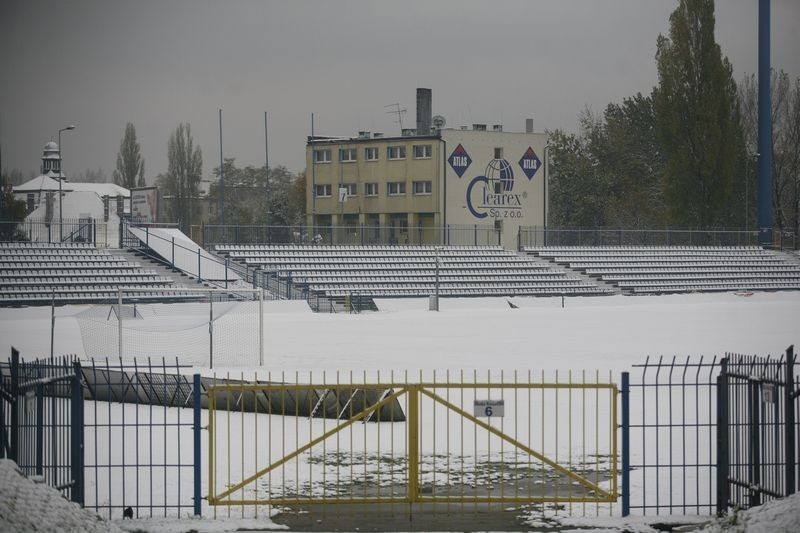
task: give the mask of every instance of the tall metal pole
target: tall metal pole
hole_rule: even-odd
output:
[[[547,217],[548,197],[547,188],[548,184],[549,158],[550,145],[548,142],[544,149],[544,166],[543,189],[543,216],[544,238],[544,245],[547,246],[547,233],[548,221]]]
[[[270,198],[269,179],[269,163],[268,140],[268,120],[267,113],[265,110],[264,115],[265,146],[265,167],[266,177],[265,185],[266,199],[266,225],[269,226],[270,222],[270,206],[269,202]]]
[[[311,117],[311,138],[312,166],[312,213],[312,220],[311,218],[312,226],[312,233],[313,231],[313,227],[315,223],[316,211],[316,195],[315,168],[316,160],[315,162],[314,140],[315,136],[314,129],[314,115],[312,112]]]
[[[224,164],[223,155],[222,132],[222,110],[219,108],[219,133],[220,155],[220,188],[219,186],[220,194],[219,198],[220,212],[220,222],[223,227],[225,224],[225,215],[224,211],[225,207],[224,194]]]
[[[772,165],[771,110],[770,79],[771,81],[770,62],[770,0],[759,0],[758,69],[758,162],[758,210],[759,244],[763,246],[772,243],[773,214],[772,209],[772,182],[771,169]]]
[[[59,167],[59,233],[60,237],[59,242],[63,242],[63,223],[62,200],[62,183],[64,178],[63,167],[63,161],[61,139],[61,132],[74,130],[77,127],[74,125],[69,125],[58,130]]]

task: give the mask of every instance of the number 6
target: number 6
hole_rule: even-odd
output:
[[[493,412],[491,406],[486,406],[485,409],[485,414],[487,417],[491,417]]]

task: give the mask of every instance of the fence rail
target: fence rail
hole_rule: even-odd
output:
[[[65,218],[61,223],[57,220],[49,221],[29,218],[23,221],[0,221],[0,240],[48,243],[91,243],[101,247],[108,246],[108,223],[90,217],[88,218]]]
[[[520,251],[526,247],[543,246],[718,246],[759,246],[759,231],[726,230],[638,229],[608,228],[557,228],[532,226],[519,228],[518,245]],[[774,241],[771,247],[777,249],[798,249],[800,241],[794,233],[789,231],[774,231],[773,236]]]
[[[197,241],[197,235],[204,248],[219,244],[325,244],[348,245],[404,245],[411,244],[434,245],[438,244],[451,245],[500,245],[502,236],[500,231],[489,225],[449,225],[441,227],[427,226],[406,227],[402,226],[357,224],[346,226],[317,225],[312,226],[220,225],[207,224],[203,226],[192,226],[192,238]]]

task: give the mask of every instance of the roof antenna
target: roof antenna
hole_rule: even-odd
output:
[[[400,126],[401,131],[403,130],[402,115],[407,112],[407,108],[401,108],[399,103],[389,104],[384,106],[384,108],[394,108],[387,111],[387,113],[396,115],[397,117],[396,122],[398,122]]]

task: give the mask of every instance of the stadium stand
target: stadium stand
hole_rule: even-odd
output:
[[[113,300],[118,297],[120,288],[125,296],[133,296],[139,301],[170,301],[196,298],[194,294],[164,290],[175,288],[174,281],[110,253],[85,243],[66,243],[62,244],[38,243],[4,242],[0,244],[0,306],[38,305],[76,303],[89,303]],[[125,289],[138,289],[127,293]]]
[[[435,246],[330,246],[298,245],[217,245],[216,252],[248,267],[260,269],[305,288],[311,293],[337,298],[353,295],[364,297],[424,297],[434,293],[435,287],[437,250]],[[439,295],[444,296],[490,296],[599,295],[611,293],[611,289],[571,276],[547,263],[506,250],[498,246],[444,246],[439,248]]]
[[[611,284],[629,294],[652,294],[685,292],[791,290],[800,289],[800,265],[790,259],[781,252],[754,247],[654,247],[639,246],[596,247],[567,246],[563,247],[525,247],[524,252],[540,257]]]

